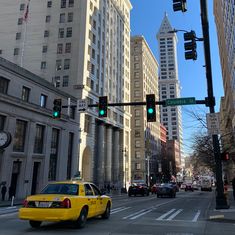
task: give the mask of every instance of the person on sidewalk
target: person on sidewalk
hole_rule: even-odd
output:
[[[233,195],[235,201],[235,176],[232,181]]]
[[[5,185],[3,185],[1,190],[2,200],[3,202],[5,199],[5,197],[7,189]]]

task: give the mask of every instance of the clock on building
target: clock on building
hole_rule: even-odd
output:
[[[8,132],[4,131],[0,131],[0,149],[2,149],[8,147],[11,142],[11,134]]]

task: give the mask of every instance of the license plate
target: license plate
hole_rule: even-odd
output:
[[[39,202],[38,207],[45,208],[50,207],[50,204],[52,203],[48,202]]]

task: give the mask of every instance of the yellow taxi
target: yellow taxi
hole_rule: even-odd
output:
[[[109,219],[112,202],[110,197],[102,194],[98,188],[93,183],[76,180],[72,180],[70,181],[66,181],[49,183],[41,192],[40,194],[29,196],[24,200],[23,207],[19,211],[19,218],[23,220],[29,220],[30,225],[34,228],[40,227],[41,223],[44,221],[52,222],[69,221],[73,221],[78,228],[84,227],[87,219],[93,217],[101,215],[105,219]]]

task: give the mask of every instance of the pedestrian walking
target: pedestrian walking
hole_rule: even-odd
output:
[[[235,199],[235,176],[232,181],[233,193],[234,201]]]
[[[8,200],[10,201],[12,199],[13,193],[13,188],[10,186],[8,190],[8,196],[9,194]]]
[[[5,197],[7,189],[5,185],[3,185],[1,190],[2,200],[3,202],[5,199]]]

